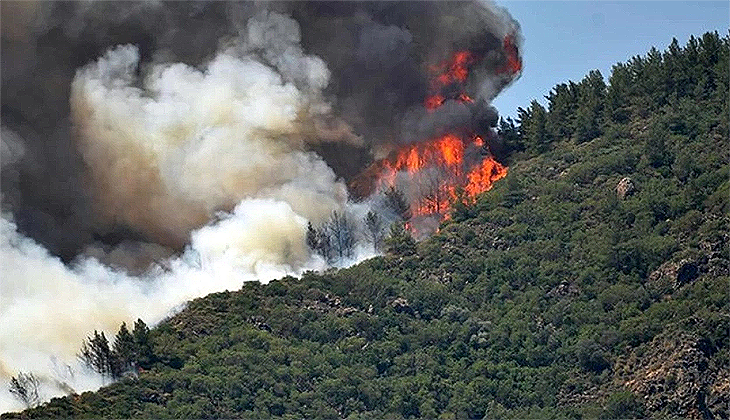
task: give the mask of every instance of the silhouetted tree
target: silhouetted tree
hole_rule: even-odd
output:
[[[150,340],[150,331],[146,324],[139,318],[135,323],[132,335],[136,349],[136,364],[141,367],[148,369],[155,360],[155,357]]]
[[[373,249],[377,252],[380,248],[380,247],[384,232],[383,231],[383,223],[381,218],[373,211],[369,211],[366,215],[364,219],[366,236],[367,240],[373,245]]]
[[[120,373],[135,369],[139,356],[139,352],[133,336],[128,330],[125,323],[122,324],[115,338],[112,350],[114,354],[116,365],[115,369]]]
[[[497,132],[503,143],[506,150],[506,154],[508,155],[514,152],[524,151],[525,148],[517,127],[514,121],[510,116],[505,119],[501,117],[499,123],[497,130]]]
[[[36,376],[32,373],[27,373],[19,372],[18,375],[11,378],[9,390],[14,397],[26,405],[27,409],[36,405],[40,402],[39,391],[40,382]]]
[[[318,232],[314,227],[310,221],[307,225],[306,242],[308,247],[314,252],[318,252],[320,249],[320,240]]]
[[[103,332],[100,333],[95,330],[94,335],[83,342],[81,350],[78,356],[81,361],[87,366],[104,377],[115,378],[119,376],[119,372],[116,365],[115,357]]]
[[[334,261],[334,255],[329,235],[327,231],[327,224],[316,228],[309,222],[307,231],[306,240],[308,247],[314,252],[324,258],[326,262],[331,263]]]
[[[386,205],[403,221],[408,221],[411,217],[410,207],[407,202],[403,193],[399,190],[392,186],[384,192],[385,196]]]
[[[330,219],[326,227],[326,232],[331,244],[334,255],[340,259],[353,256],[355,240],[355,226],[346,214],[342,212],[333,211]]]

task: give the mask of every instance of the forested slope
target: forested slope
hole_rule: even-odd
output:
[[[389,254],[346,269],[273,281],[266,285],[246,283],[241,290],[199,298],[148,334],[152,352],[138,362],[144,371],[95,392],[55,399],[40,407],[2,417],[102,417],[253,418],[281,416],[291,418],[448,418],[653,417],[726,418],[730,417],[728,220],[730,185],[728,178],[728,37],[708,33],[682,47],[674,41],[665,52],[654,51],[616,66],[607,82],[595,71],[579,82],[556,85],[545,109],[537,101],[519,112],[519,121],[502,121],[499,129],[510,151],[510,174],[475,202],[458,204],[438,234],[413,246],[405,236],[391,239]]]

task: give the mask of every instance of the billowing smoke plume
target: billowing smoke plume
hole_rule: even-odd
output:
[[[204,224],[216,211],[229,211],[244,197],[274,198],[285,201],[308,220],[320,220],[346,201],[346,191],[330,169],[317,154],[303,150],[302,142],[310,124],[330,111],[329,105],[321,101],[321,90],[328,84],[329,72],[321,59],[303,54],[299,44],[299,29],[295,21],[275,13],[264,13],[250,19],[243,41],[223,50],[199,70],[181,63],[151,65],[143,78],[139,74],[139,50],[131,45],[119,46],[107,52],[102,58],[78,72],[71,88],[71,115],[78,132],[78,144],[83,160],[88,166],[93,187],[94,207],[102,210],[101,219],[129,227],[156,242],[176,247],[185,243],[191,230]],[[254,51],[270,57],[267,65],[257,60]]]
[[[38,372],[44,379],[46,396],[72,388],[78,391],[101,385],[101,378],[81,372],[73,357],[84,337],[96,328],[112,333],[123,322],[141,318],[156,323],[185,301],[217,290],[238,289],[244,280],[263,280],[323,267],[325,262],[306,246],[307,223],[321,224],[336,210],[361,221],[368,206],[350,203],[346,184],[368,165],[400,145],[442,134],[454,127],[490,127],[497,117],[488,102],[514,78],[499,71],[509,59],[503,40],[520,40],[519,28],[506,11],[488,2],[274,2],[252,3],[200,2],[2,2],[2,34],[2,186],[0,341],[0,379],[5,380],[21,370]],[[464,86],[476,103],[467,107],[450,97],[435,111],[423,108],[424,98],[431,93],[432,68],[463,48],[480,57]],[[0,398],[0,411],[17,407],[4,392]]]

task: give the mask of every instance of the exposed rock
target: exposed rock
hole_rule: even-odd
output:
[[[727,369],[710,365],[709,358],[715,350],[710,343],[687,332],[675,332],[658,336],[648,345],[637,348],[629,355],[617,361],[614,369],[616,384],[624,387],[642,398],[646,408],[653,416],[664,417],[669,415],[695,419],[728,418],[728,407],[730,403],[730,395],[727,391],[730,386]]]
[[[623,177],[619,182],[616,187],[616,193],[619,199],[624,199],[628,196],[633,194],[635,191],[635,186],[631,178],[627,177]]]
[[[340,298],[331,294],[315,293],[309,293],[310,296],[315,297],[316,295],[316,300],[310,299],[303,299],[303,305],[305,309],[325,313],[333,312],[339,316],[347,316],[359,311],[358,309],[348,306],[343,306]]]
[[[687,258],[676,261],[669,261],[664,263],[653,272],[649,276],[647,280],[652,286],[659,287],[662,285],[668,286],[675,290],[697,278],[699,274],[699,269],[698,262]]]
[[[413,316],[415,312],[410,306],[407,299],[401,297],[397,297],[391,304],[391,305],[397,313],[402,313],[404,312]]]
[[[272,332],[272,328],[265,322],[263,317],[258,315],[254,315],[256,316],[252,316],[248,317],[248,322],[254,326],[256,328],[263,331]]]
[[[565,281],[560,284],[556,286],[546,293],[545,297],[555,297],[578,296],[580,293],[580,289],[576,286]]]
[[[359,310],[353,307],[341,307],[343,308],[339,308],[335,311],[336,315],[341,316],[348,316],[357,312],[359,312]]]

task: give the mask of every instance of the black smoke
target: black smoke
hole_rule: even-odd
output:
[[[418,141],[465,124],[482,132],[496,122],[496,112],[488,103],[511,80],[496,71],[505,61],[502,41],[508,34],[520,38],[518,25],[507,12],[490,2],[277,2],[28,2],[2,1],[2,125],[3,129],[2,212],[11,213],[21,232],[68,261],[90,242],[109,244],[149,240],[147,233],[99,215],[89,177],[89,170],[78,149],[69,103],[71,84],[78,69],[102,56],[110,48],[125,43],[139,47],[141,72],[154,63],[177,62],[199,67],[214,55],[218,48],[240,36],[248,18],[266,9],[289,15],[299,23],[303,52],[320,57],[331,72],[330,83],[324,92],[332,106],[334,119],[317,121],[318,128],[305,138],[306,147],[322,156],[338,176],[349,179],[396,144]],[[466,87],[477,102],[472,107],[450,101],[431,113],[421,106],[429,90],[430,68],[463,48],[475,52],[481,59]]]

